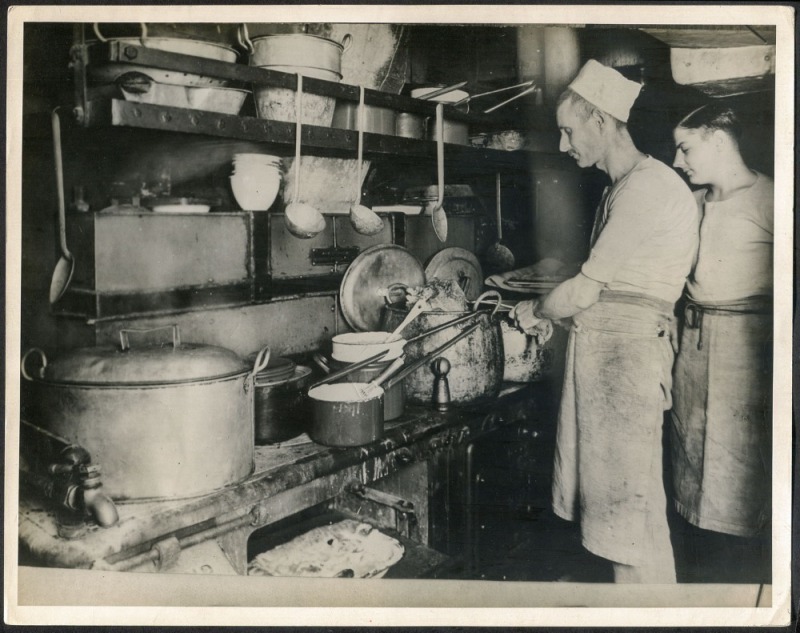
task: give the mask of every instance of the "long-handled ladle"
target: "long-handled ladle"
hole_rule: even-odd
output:
[[[295,167],[294,199],[285,209],[285,222],[288,229],[295,236],[304,239],[312,238],[325,229],[326,224],[324,216],[314,206],[299,201],[300,195],[301,165],[301,145],[303,94],[303,75],[297,74],[297,89],[295,99],[296,112]]]
[[[383,220],[371,209],[361,204],[361,179],[363,159],[363,138],[365,123],[365,106],[364,99],[365,91],[364,87],[360,85],[360,92],[358,114],[358,142],[357,157],[356,198],[350,209],[350,222],[358,233],[369,236],[375,235],[383,229]]]
[[[497,232],[497,241],[489,247],[486,253],[486,260],[493,266],[503,271],[511,270],[513,268],[515,261],[514,255],[510,249],[502,243],[501,183],[499,171],[496,175],[496,210]]]
[[[62,254],[56,264],[51,281],[49,300],[51,304],[56,303],[64,294],[74,274],[75,258],[67,248],[66,237],[66,226],[64,184],[60,128],[60,119],[56,108],[52,111],[51,119],[54,147],[54,156],[58,194],[59,240]]]
[[[432,224],[437,237],[441,242],[445,242],[447,238],[448,228],[447,216],[443,208],[444,190],[444,138],[443,103],[437,103],[436,110],[437,133],[436,137],[437,143],[437,169],[438,195],[436,205],[431,213]]]

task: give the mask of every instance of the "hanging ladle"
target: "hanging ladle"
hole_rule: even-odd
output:
[[[59,239],[62,254],[56,264],[52,278],[49,295],[50,304],[56,303],[64,294],[71,281],[75,266],[75,258],[67,248],[66,237],[66,226],[64,184],[60,126],[60,119],[56,108],[52,111],[51,118],[54,147],[54,156],[58,194]]]
[[[358,233],[369,236],[375,235],[383,229],[383,220],[373,211],[360,203],[361,197],[361,180],[363,157],[363,137],[365,122],[365,106],[364,99],[365,91],[364,87],[360,85],[360,93],[358,113],[358,151],[357,156],[356,199],[350,209],[350,222]]]
[[[496,210],[497,232],[497,241],[488,248],[486,255],[487,262],[501,271],[511,270],[514,266],[515,258],[511,250],[502,243],[501,183],[499,171],[496,175]]]
[[[441,242],[445,242],[447,238],[448,228],[448,223],[446,214],[443,208],[444,192],[444,139],[443,104],[439,102],[436,107],[436,117],[437,127],[436,131],[437,149],[437,171],[438,191],[437,202],[431,213],[431,218],[434,231],[437,237]]]
[[[312,238],[325,229],[326,224],[324,216],[312,205],[300,202],[301,158],[302,107],[303,103],[303,75],[297,74],[297,89],[295,101],[296,111],[295,168],[294,199],[285,209],[285,222],[288,229],[294,236],[304,239]]]

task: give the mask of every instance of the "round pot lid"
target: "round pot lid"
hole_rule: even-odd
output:
[[[482,293],[484,280],[482,268],[476,256],[468,250],[457,247],[451,247],[439,251],[430,258],[425,269],[425,277],[428,282],[435,278],[442,281],[451,280],[456,280],[463,291],[468,300],[473,301]]]
[[[224,378],[247,372],[251,368],[236,354],[226,348],[188,343],[182,343],[175,346],[171,343],[167,346],[155,345],[128,348],[125,352],[119,347],[108,346],[77,349],[48,363],[44,370],[43,376],[46,381],[52,382],[97,385],[142,385],[167,384]]]
[[[422,286],[425,282],[425,273],[419,260],[405,248],[395,245],[376,245],[365,250],[355,258],[346,271],[340,286],[340,300],[342,312],[347,322],[356,331],[373,331],[379,329],[387,289],[394,284],[403,284],[411,287]]]
[[[292,377],[295,371],[296,363],[290,359],[281,357],[271,357],[266,367],[255,375],[256,384],[268,382],[280,381]]]

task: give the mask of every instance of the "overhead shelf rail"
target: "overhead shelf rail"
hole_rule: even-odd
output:
[[[163,51],[119,41],[73,46],[72,62],[75,78],[75,120],[84,127],[119,126],[224,137],[293,147],[295,139],[295,123],[251,117],[221,114],[200,110],[124,101],[115,84],[93,85],[89,82],[87,70],[91,65],[127,64],[194,74],[226,80],[241,85],[266,85],[296,90],[298,75],[268,69]],[[435,157],[436,142],[389,135],[364,133],[364,154],[366,159]],[[512,152],[445,143],[445,159],[463,165],[467,163],[493,169],[522,169],[528,164],[527,152]],[[302,145],[312,152],[328,155],[352,156],[357,149],[357,131],[303,124]],[[368,89],[365,93],[365,104],[428,116],[434,116],[437,103]],[[303,81],[304,92],[357,103],[359,99],[359,87],[304,76]],[[463,112],[449,105],[444,105],[445,118],[491,129],[498,121],[485,115]]]

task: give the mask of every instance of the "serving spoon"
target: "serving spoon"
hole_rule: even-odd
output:
[[[435,234],[441,242],[445,242],[447,238],[448,228],[448,223],[446,214],[443,208],[444,188],[444,136],[443,113],[443,103],[438,103],[436,107],[437,135],[437,169],[438,195],[436,205],[431,213],[431,219]]]
[[[350,209],[350,222],[358,233],[369,236],[375,235],[383,229],[383,220],[371,209],[361,204],[361,180],[363,157],[363,137],[365,122],[365,106],[364,99],[365,91],[364,87],[360,85],[360,92],[358,114],[358,147],[357,154],[356,199]]]
[[[299,201],[300,195],[301,165],[301,148],[303,89],[303,75],[297,74],[297,90],[295,100],[296,111],[295,166],[294,200],[285,209],[285,222],[288,229],[295,236],[304,239],[312,238],[325,229],[326,224],[324,216],[314,206]]]
[[[50,303],[54,304],[63,296],[73,277],[75,265],[75,258],[67,248],[66,237],[66,226],[64,184],[60,128],[60,119],[56,108],[52,111],[51,118],[54,147],[54,155],[58,195],[59,239],[62,254],[56,264],[51,281],[49,296]]]

